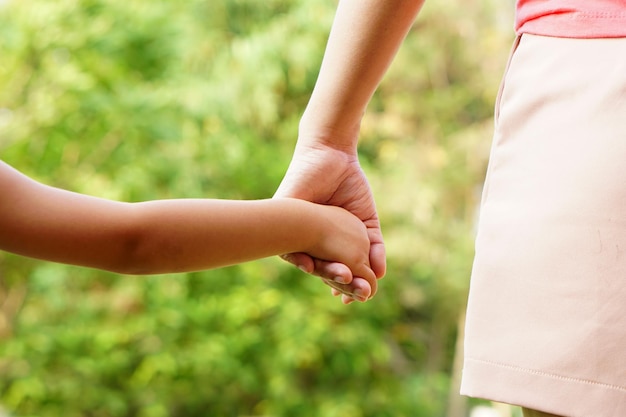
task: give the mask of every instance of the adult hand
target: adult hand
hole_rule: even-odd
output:
[[[358,162],[356,148],[361,120],[370,100],[412,24],[424,0],[341,0],[338,5],[316,84],[300,122],[298,142],[294,156],[286,175],[276,194],[277,197],[291,197],[304,199],[319,203],[339,206],[351,212],[363,221],[367,228],[370,241],[370,266],[377,279],[385,274],[385,251],[379,222],[370,187]],[[319,262],[304,254],[290,254],[284,257],[307,272],[316,274],[327,280],[337,277],[357,293],[362,292],[368,298],[375,294],[377,287],[376,279],[372,277],[369,281],[353,276],[344,264]],[[344,296],[343,301],[348,302],[354,298]]]
[[[371,189],[358,161],[356,150],[352,147],[342,147],[334,143],[330,143],[320,140],[299,140],[292,160],[285,176],[274,197],[287,197],[303,199],[317,203],[339,206],[349,211],[363,221],[367,228],[370,245],[370,265],[377,278],[382,278],[386,270],[385,250],[379,221]],[[351,272],[345,265],[333,262],[327,262],[312,258],[304,253],[285,254],[282,258],[297,266],[304,271],[319,276],[333,288],[333,294],[343,293],[342,300],[346,304],[355,300],[364,301],[374,296],[377,290],[377,280],[367,280],[362,277],[353,277]]]

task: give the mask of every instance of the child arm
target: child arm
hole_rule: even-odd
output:
[[[295,199],[281,199],[246,201],[195,199],[163,200],[134,203],[118,202],[71,192],[38,183],[0,161],[0,238],[0,249],[39,259],[96,268],[120,273],[151,274],[209,269],[293,251],[307,252],[320,259],[339,260],[367,278],[370,273],[367,257],[368,243],[365,229],[360,221],[341,209],[316,205]]]

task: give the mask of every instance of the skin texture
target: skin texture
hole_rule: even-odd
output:
[[[292,198],[243,201],[204,199],[186,199],[125,203],[75,193],[44,185],[29,178],[0,160],[0,216],[0,249],[29,257],[129,274],[153,274],[210,269],[294,251],[307,253],[316,258],[348,265],[355,275],[373,283],[377,279],[369,266],[369,240],[366,228],[359,219],[339,207],[320,205]],[[364,301],[370,294],[365,294],[359,298]]]
[[[386,270],[385,249],[378,216],[370,187],[358,161],[357,147],[360,124],[367,105],[388,68],[423,4],[423,0],[340,0],[316,85],[300,123],[298,140],[291,163],[275,197],[291,197],[346,208],[366,225],[370,243],[369,260],[377,279],[383,277]],[[357,273],[344,264],[324,261],[303,253],[291,253],[283,258],[307,272],[317,275],[327,282],[335,277],[350,283],[349,290],[366,292],[373,296],[377,289],[376,283],[360,279]],[[343,295],[343,303],[352,302],[349,295]]]

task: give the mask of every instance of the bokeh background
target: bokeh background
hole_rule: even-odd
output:
[[[458,396],[463,316],[473,253],[474,228],[491,137],[493,104],[512,38],[513,1],[496,0],[432,0],[427,3],[372,102],[363,124],[359,156],[375,192],[388,248],[388,270],[375,300],[344,306],[319,281],[274,258],[207,272],[146,277],[124,276],[26,259],[0,252],[0,410],[10,416],[78,417],[250,416],[283,417],[463,417],[492,405]],[[0,0],[0,158],[38,181],[79,192],[124,201],[186,197],[254,199],[271,197],[284,174],[297,137],[297,123],[313,87],[336,5],[336,0]]]

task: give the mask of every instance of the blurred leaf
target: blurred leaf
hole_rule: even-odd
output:
[[[374,98],[363,123],[360,156],[376,194],[387,243],[389,269],[376,298],[365,304],[341,305],[320,282],[273,258],[208,272],[147,277],[129,277],[0,254],[0,392],[0,405],[16,416],[251,416],[432,417],[445,415],[459,314],[463,309],[472,257],[473,226],[489,147],[493,100],[510,41],[510,6],[491,0],[445,0],[427,5]],[[314,84],[336,4],[335,0],[231,0],[171,2],[143,0],[14,0],[0,3],[0,150],[3,160],[40,181],[79,192],[127,201],[175,197],[264,198],[272,196],[287,166],[296,139],[298,121]]]

